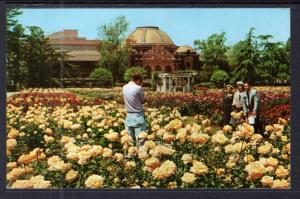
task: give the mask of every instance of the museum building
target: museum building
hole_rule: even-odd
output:
[[[199,69],[199,56],[193,48],[187,45],[183,46],[176,46],[170,37],[164,32],[157,27],[149,26],[142,27],[138,27],[126,38],[126,42],[132,49],[130,54],[131,66],[139,66],[143,67],[147,70],[149,75],[153,71],[158,71],[173,72],[179,70],[195,70]]]
[[[168,35],[157,27],[149,26],[145,26],[141,27],[137,27],[133,32],[128,35],[124,41],[130,47],[130,66],[138,66],[146,68],[148,78],[150,78],[153,71],[158,71],[170,73],[172,72],[190,70],[199,70],[199,56],[193,48],[189,46],[177,46]],[[75,66],[75,69],[68,69],[69,74],[68,79],[80,79],[82,85],[82,79],[88,79],[89,74],[96,68],[97,63],[101,58],[98,48],[101,41],[99,40],[89,40],[84,37],[78,37],[78,30],[65,30],[54,33],[47,36],[51,45],[56,48],[65,51],[68,55],[66,62]],[[62,69],[59,65],[57,75]],[[63,78],[66,79],[67,75]]]

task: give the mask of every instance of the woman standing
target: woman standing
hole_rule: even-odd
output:
[[[231,113],[233,109],[232,107],[233,99],[234,90],[233,86],[229,85],[227,85],[225,90],[225,94],[223,98],[223,124],[225,125],[229,125],[230,123],[231,117]]]

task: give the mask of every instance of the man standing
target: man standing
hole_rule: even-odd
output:
[[[243,110],[246,115],[248,118],[248,122],[253,125],[254,125],[255,132],[257,132],[260,130],[259,127],[259,96],[257,90],[252,88],[248,82],[245,82],[244,85],[245,93],[244,97]]]
[[[143,78],[141,74],[137,73],[133,73],[131,76],[131,81],[127,84],[123,86],[123,92],[125,105],[127,113],[127,115],[125,121],[125,126],[128,132],[132,137],[135,142],[139,145],[141,144],[141,140],[138,140],[138,136],[141,131],[145,131],[147,127],[145,119],[143,104],[144,102],[144,95],[142,86],[143,82]]]

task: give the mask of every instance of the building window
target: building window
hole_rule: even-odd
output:
[[[161,71],[161,68],[158,64],[155,68],[156,71]]]
[[[172,72],[172,67],[168,65],[167,65],[165,69],[166,72]]]
[[[186,68],[190,69],[191,65],[191,63],[189,62],[186,63]]]

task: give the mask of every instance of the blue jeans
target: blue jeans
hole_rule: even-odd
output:
[[[146,131],[147,129],[147,124],[145,118],[144,112],[140,112],[138,113],[127,113],[127,115],[125,121],[125,127],[129,134],[135,141],[138,140],[138,136],[141,131]]]

